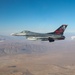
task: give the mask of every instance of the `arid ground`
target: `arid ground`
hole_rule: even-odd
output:
[[[62,41],[57,41],[52,43],[39,41],[29,41],[22,39],[16,39],[12,38],[14,39],[4,39],[4,41],[2,42],[0,42],[0,75],[75,75],[75,41],[71,41],[67,40],[66,42],[66,40]]]

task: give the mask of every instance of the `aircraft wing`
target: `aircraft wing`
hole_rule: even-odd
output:
[[[44,41],[48,41],[48,37],[34,37],[26,36],[26,39],[31,40],[39,40]]]

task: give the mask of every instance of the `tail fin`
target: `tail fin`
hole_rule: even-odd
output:
[[[55,34],[62,34],[62,36],[64,32],[67,26],[68,25],[64,25],[60,26],[57,30],[54,31]]]

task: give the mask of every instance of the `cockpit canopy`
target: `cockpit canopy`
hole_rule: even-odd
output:
[[[25,30],[20,33],[29,33],[30,31]]]

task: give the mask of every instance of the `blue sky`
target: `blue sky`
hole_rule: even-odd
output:
[[[75,30],[75,0],[0,0],[0,34],[4,34],[8,35],[15,32],[19,32],[23,30],[28,30],[38,32],[48,32],[53,31],[61,25],[64,24],[68,24],[68,28],[67,28],[66,32],[73,32],[74,34]]]

